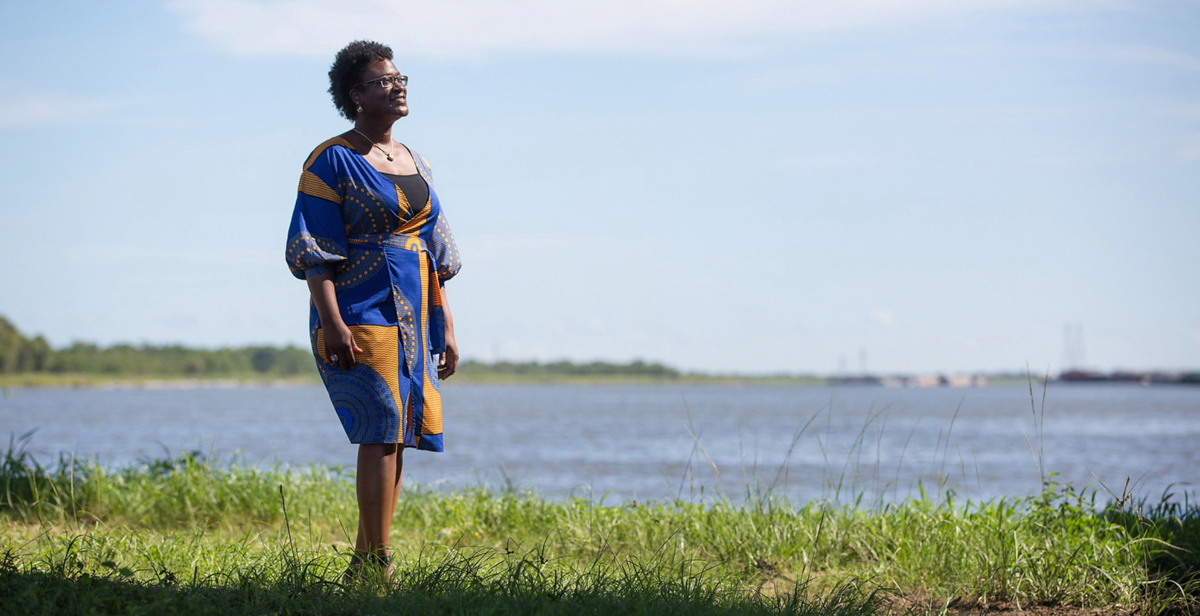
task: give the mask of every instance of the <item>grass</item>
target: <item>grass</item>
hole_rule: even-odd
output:
[[[549,500],[530,492],[471,489],[449,493],[407,488],[396,513],[392,540],[399,567],[393,583],[343,588],[338,577],[347,560],[356,517],[352,476],[342,468],[260,469],[235,461],[217,465],[193,454],[116,469],[64,457],[52,469],[39,465],[14,441],[0,461],[0,602],[13,613],[338,614],[342,613],[649,614],[869,614],[930,611],[930,605],[1054,605],[1135,610],[1145,613],[1193,613],[1200,608],[1200,515],[1194,505],[1167,497],[1156,503],[1126,499],[1098,507],[1095,494],[1048,482],[1043,495],[978,503],[922,494],[901,503],[868,509],[817,502],[796,506],[767,494],[736,506],[724,501],[600,504],[583,499]]]

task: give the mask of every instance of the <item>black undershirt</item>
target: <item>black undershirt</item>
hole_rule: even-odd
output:
[[[386,177],[392,181],[400,190],[404,195],[410,206],[410,212],[414,213],[422,209],[426,204],[429,198],[429,188],[425,181],[419,174],[401,175],[390,174],[380,172]]]

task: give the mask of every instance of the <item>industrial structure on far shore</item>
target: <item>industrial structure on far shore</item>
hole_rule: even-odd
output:
[[[971,374],[875,375],[831,376],[828,384],[835,385],[930,388],[935,387],[981,387],[988,384],[990,377],[980,374]],[[1177,372],[1155,371],[1144,372],[1124,371],[1104,372],[1072,369],[1064,371],[1049,381],[1061,383],[1121,383],[1147,385],[1157,384],[1200,385],[1200,372]],[[1011,380],[1008,376],[1002,380]]]

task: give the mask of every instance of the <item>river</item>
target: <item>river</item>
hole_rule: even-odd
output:
[[[1101,501],[1126,490],[1156,500],[1167,490],[1194,495],[1200,472],[1200,391],[1199,387],[1097,384],[1048,386],[1043,407],[1041,388],[999,386],[970,389],[693,385],[446,385],[445,454],[408,451],[404,479],[435,490],[479,485],[528,488],[550,498],[579,497],[600,501],[727,498],[736,501],[769,491],[799,502],[817,499],[895,501],[920,490],[978,500],[1037,493],[1044,477],[1101,490]],[[224,463],[236,456],[252,465],[353,465],[354,456],[321,386],[171,389],[17,389],[0,398],[0,429],[12,439],[36,429],[24,446],[43,464],[54,464],[60,455],[87,457],[115,467],[195,450]]]

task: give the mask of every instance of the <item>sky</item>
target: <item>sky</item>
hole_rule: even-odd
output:
[[[357,37],[390,44],[409,83],[410,116],[397,123],[395,137],[428,159],[465,265],[448,287],[461,354],[479,360],[651,360],[686,369],[725,373],[1057,371],[1070,361],[1098,370],[1200,368],[1200,3],[1195,1],[807,0],[476,1],[177,0],[168,2],[5,2],[0,5],[0,245],[0,315],[59,346],[75,342],[192,345],[307,344],[307,287],[286,270],[284,244],[302,163],[315,145],[349,128],[328,99],[326,72],[336,50]],[[1082,331],[1081,344],[1066,344],[1066,331]]]

